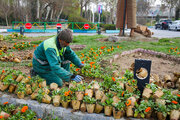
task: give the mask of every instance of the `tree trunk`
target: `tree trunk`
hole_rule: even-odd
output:
[[[80,16],[82,17],[83,11],[83,0],[81,0],[80,6],[81,8],[81,12]]]
[[[53,8],[51,11],[50,20],[52,20],[53,16],[53,11],[54,13]]]
[[[6,17],[6,24],[8,27],[8,21],[7,14],[5,15]]]
[[[51,9],[48,5],[47,10],[45,21],[46,21],[49,15],[49,13]]]
[[[177,7],[175,13],[175,20],[178,20],[179,19],[180,9],[180,8]]]
[[[62,6],[60,11],[57,17],[57,21],[58,23],[59,19],[64,7],[64,0],[63,1]]]
[[[37,15],[36,17],[39,21],[40,16],[39,18],[40,6],[39,0],[37,0]]]

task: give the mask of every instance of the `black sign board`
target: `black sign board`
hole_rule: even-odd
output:
[[[134,75],[134,80],[135,78],[138,82],[137,83],[138,89],[142,92],[143,92],[144,88],[145,87],[147,83],[149,83],[150,76],[151,64],[151,60],[137,59],[135,59]],[[143,68],[147,70],[147,76],[144,78],[139,78],[136,73],[137,70],[141,69],[142,68]]]

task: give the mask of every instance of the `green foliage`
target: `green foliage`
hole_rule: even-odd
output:
[[[127,70],[126,70],[123,76],[126,78],[127,78],[127,80],[133,79],[133,73],[131,71]]]
[[[83,102],[87,103],[88,104],[95,104],[96,103],[96,99],[92,97],[92,98],[87,95],[83,98]]]
[[[105,24],[104,27],[105,30],[116,30],[116,26],[113,24]]]
[[[125,102],[126,101],[120,101],[115,105],[115,109],[124,111],[126,107]]]
[[[156,84],[152,83],[151,84],[147,84],[146,87],[147,88],[151,89],[153,92],[154,93],[158,88],[158,86]]]
[[[164,117],[167,116],[167,115],[170,111],[169,107],[168,109],[166,105],[160,104],[158,103],[157,105],[157,102],[154,108],[157,112],[162,112]]]

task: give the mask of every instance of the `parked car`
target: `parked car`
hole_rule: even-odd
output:
[[[169,24],[173,23],[172,22],[171,20],[167,19],[160,19],[159,22],[158,21],[155,25],[155,29],[161,28],[159,29],[168,29],[169,28]]]
[[[172,24],[169,25],[169,30],[177,30],[175,31],[180,30],[180,20],[175,20],[177,21],[173,21]]]

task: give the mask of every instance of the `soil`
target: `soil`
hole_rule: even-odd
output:
[[[147,59],[152,61],[151,68],[151,74],[158,74],[160,77],[160,79],[163,79],[165,74],[169,74],[173,79],[173,72],[180,72],[180,64],[174,61],[171,61],[167,59],[161,58],[147,54],[143,53],[133,53],[131,54],[122,56],[117,60],[113,62],[114,65],[115,63],[117,70],[117,72],[118,70],[120,74],[122,77],[122,75],[126,70],[127,69],[131,67],[132,63],[136,62],[135,61],[135,59],[144,59],[148,60]],[[112,65],[111,63],[111,68],[112,66]]]

